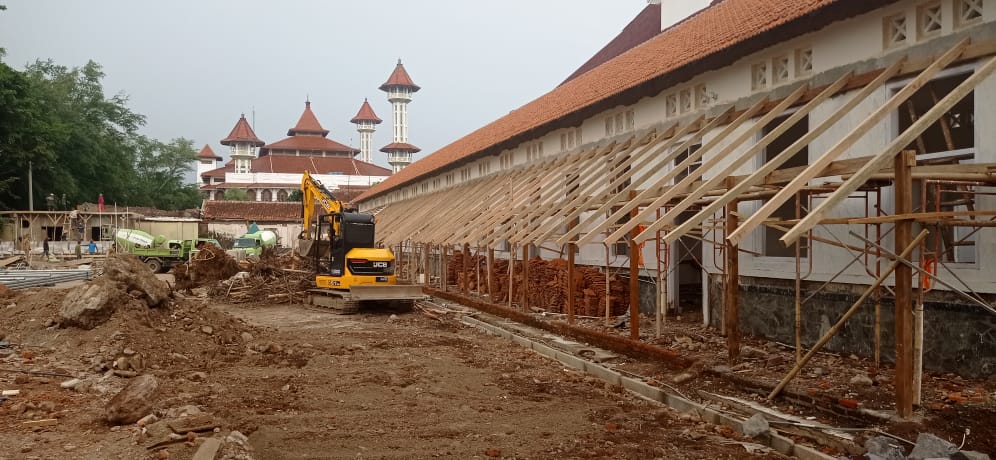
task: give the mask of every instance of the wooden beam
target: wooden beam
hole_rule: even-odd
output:
[[[706,152],[717,146],[744,123],[751,119],[767,105],[769,99],[764,97],[742,113],[734,120],[725,126],[716,137],[705,143],[695,152],[689,155],[681,162],[661,177],[648,186],[633,199],[622,205],[620,209],[606,219],[600,214],[610,210],[615,203],[626,200],[628,192],[635,189],[642,181],[633,181],[627,188],[616,194],[614,198],[593,213],[580,227],[585,227],[599,219],[603,219],[602,223],[589,230],[587,234],[578,239],[578,244],[582,245],[591,242],[600,234],[612,226],[623,217],[632,209],[638,207],[640,202],[656,194],[659,187],[663,187],[675,177],[684,169],[700,158]],[[695,135],[676,148],[658,163],[666,167],[678,156],[685,151],[706,133],[714,127],[712,122]]]
[[[724,307],[728,354],[728,359],[731,366],[739,360],[740,350],[739,316],[738,317],[739,303],[739,246],[726,239],[725,246],[726,289],[724,297]],[[725,234],[729,235],[738,225],[738,201],[731,201],[726,206]],[[733,179],[728,177],[726,181],[729,188],[733,186]]]
[[[676,173],[687,168],[684,163],[692,164],[699,157],[706,160],[694,171],[690,171],[682,180],[675,184],[658,197],[634,219],[629,221],[605,238],[604,243],[611,244],[618,240],[641,221],[650,218],[658,209],[681,193],[691,190],[692,185],[704,174],[728,159],[727,157],[742,145],[755,137],[763,128],[789,108],[807,92],[809,85],[800,85],[797,89],[783,99],[774,107],[720,150],[706,159],[705,154],[710,153],[704,147],[691,154],[671,171]],[[732,162],[737,165],[750,159],[769,143],[790,128],[817,104],[807,104],[804,108],[793,113],[786,122],[782,123],[772,132]],[[730,174],[723,174],[706,182],[710,188],[723,181]],[[846,82],[846,78],[842,81],[838,81],[835,85],[839,84],[838,88]],[[732,167],[729,172],[732,173],[737,167]],[[654,233],[661,227],[654,227]],[[725,140],[716,137],[715,141]]]
[[[591,194],[601,185],[609,183],[601,189],[611,190],[612,184],[609,175],[601,173],[600,169],[605,165],[602,161],[595,161],[588,165],[590,180],[585,180],[571,196],[567,197],[568,203],[562,204],[546,215],[548,220],[522,238],[526,241],[544,242],[550,239],[564,221],[570,222],[574,220],[598,198]],[[678,123],[672,125],[661,133],[651,132],[643,148],[631,154],[622,166],[632,165],[632,169],[643,170],[652,164],[656,156],[683,135],[698,125],[705,116],[701,116],[692,123],[677,129]],[[581,179],[587,179],[583,174]]]
[[[639,232],[635,227],[631,232],[631,237],[628,243],[629,249],[629,284],[630,294],[629,298],[630,306],[630,338],[633,340],[639,340],[640,336],[640,287],[639,278],[640,270],[639,266],[641,255],[639,246],[634,239]],[[635,220],[637,212],[635,208],[631,211],[630,218]],[[631,190],[631,196],[636,197],[636,192]]]
[[[828,197],[798,224],[779,239],[787,245],[795,241],[803,233],[813,228],[820,219],[866,182],[867,178],[892,160],[897,153],[956,104],[992,73],[996,68],[996,58],[990,58],[988,61],[935,105],[917,121],[896,138],[872,160],[841,185],[835,192]]]
[[[670,243],[720,210],[729,202],[736,200],[738,196],[744,193],[751,187],[762,184],[769,175],[775,174],[779,167],[789,160],[811,142],[826,131],[896,74],[901,67],[903,60],[899,60],[880,72],[878,76],[864,87],[841,107],[799,139],[746,178],[740,181],[719,199],[707,206],[673,230],[664,235],[665,242]],[[674,221],[678,214],[667,213],[664,226]],[[638,237],[638,241],[645,241],[648,236],[646,233]]]
[[[770,400],[777,396],[784,388],[819,351],[836,335],[846,322],[853,316],[869,297],[896,269],[901,263],[895,259],[886,269],[864,292],[849,308],[842,316],[814,345],[766,397]],[[919,245],[925,239],[929,232],[924,229],[910,244],[906,246],[900,254],[901,259],[907,258]]]
[[[891,223],[903,221],[934,221],[942,218],[959,217],[981,217],[996,216],[996,211],[943,211],[939,212],[930,212],[897,214],[886,216],[848,219],[847,223],[852,224],[862,224]]]
[[[614,178],[611,185],[602,190],[607,199],[575,228],[560,237],[555,243],[560,244],[565,244],[580,233],[585,227],[602,218],[602,214],[611,209],[617,202],[625,200],[629,191],[634,190],[641,184],[657,173],[657,168],[648,168],[639,177],[617,193],[614,191],[627,180],[630,180],[637,170],[631,170],[631,174]],[[668,164],[682,152],[701,140],[703,134],[726,122],[729,116],[734,112],[735,106],[731,105],[718,115],[692,134],[669,152],[664,154],[663,158],[658,158],[656,164]],[[669,148],[680,138],[675,136],[658,149],[659,153],[665,153],[665,148]],[[588,206],[571,214],[578,217],[582,212],[587,210]],[[758,110],[764,105],[760,102],[756,105]]]
[[[914,364],[913,315],[913,277],[912,269],[904,263],[895,268],[895,334],[896,350],[895,381],[897,414],[905,420],[913,414],[913,368]],[[895,188],[894,192],[895,210],[896,214],[908,214],[912,212],[912,197],[913,189],[911,169],[916,163],[916,151],[906,150],[895,157]],[[895,250],[897,254],[912,243],[912,220],[901,220],[896,223],[895,232]]]
[[[968,39],[961,41],[938,58],[905,86],[869,115],[851,131],[817,159],[811,162],[809,167],[787,185],[763,206],[742,223],[735,233],[729,236],[735,242],[740,242],[744,236],[775,212],[782,204],[794,196],[797,191],[811,180],[827,165],[840,156],[883,119],[890,114],[962,53],[968,44]]]

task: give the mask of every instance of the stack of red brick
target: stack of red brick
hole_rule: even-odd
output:
[[[567,262],[563,259],[546,260],[534,258],[529,261],[529,280],[526,288],[529,306],[557,313],[565,313],[568,293],[567,272]],[[605,316],[606,279],[604,272],[589,266],[575,266],[575,290],[576,314],[587,316]],[[465,275],[464,268],[464,255],[459,250],[447,259],[447,280],[449,285],[456,285],[458,289],[484,293],[488,293],[486,258],[482,255],[472,255]],[[629,306],[629,290],[627,281],[610,274],[609,280],[611,315],[626,314]],[[509,281],[508,260],[495,258],[493,272],[493,302],[504,303],[508,301]],[[524,286],[521,261],[516,262],[513,274],[515,292],[512,304],[522,305],[521,293]]]

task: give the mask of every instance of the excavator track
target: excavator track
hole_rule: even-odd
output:
[[[318,289],[308,290],[309,293],[307,301],[308,304],[324,308],[332,311],[338,314],[354,314],[359,311],[360,301],[354,300],[347,300],[336,293]]]

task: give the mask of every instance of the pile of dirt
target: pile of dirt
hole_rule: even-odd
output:
[[[224,298],[233,303],[265,302],[270,303],[290,303],[303,301],[307,290],[314,287],[314,273],[307,259],[302,258],[291,252],[283,253],[268,247],[259,258],[247,260],[243,271],[236,273],[225,280],[209,287],[208,295],[215,298]]]
[[[193,288],[207,285],[231,278],[235,274],[243,270],[239,263],[224,250],[212,244],[206,244],[199,251],[192,255],[190,262],[174,266],[172,270],[176,284],[177,290],[189,293]]]
[[[529,260],[528,306],[539,306],[552,313],[565,313],[569,290],[566,259],[545,260],[537,257]],[[595,268],[587,266],[576,266],[574,289],[576,304],[576,314],[590,316],[605,315],[606,278],[604,273]],[[464,269],[464,256],[461,251],[457,251],[448,259],[447,272],[448,283],[473,291],[487,292],[487,268],[486,259],[483,255],[472,256],[465,276]],[[629,308],[629,285],[614,275],[609,275],[609,293],[613,315],[625,314]],[[492,278],[495,284],[493,288],[494,302],[499,303],[508,301],[509,273],[507,260],[495,260]],[[517,263],[512,274],[516,291],[512,302],[521,302],[521,289],[525,286],[521,263]]]

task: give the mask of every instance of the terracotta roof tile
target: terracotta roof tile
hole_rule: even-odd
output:
[[[611,41],[563,81],[561,85],[581,75],[661,33],[662,29],[661,16],[661,4],[649,4]]]
[[[352,123],[357,123],[361,121],[369,121],[378,124],[383,121],[378,117],[377,117],[372,108],[368,102],[366,98],[365,98],[363,103],[356,116],[349,121]]]
[[[329,131],[323,128],[310,108],[310,101],[306,101],[306,106],[296,126],[288,130],[287,135],[290,136],[294,136],[300,134],[319,134],[324,137],[328,135]]]
[[[380,149],[381,153],[382,152],[404,151],[409,152],[416,153],[420,151],[420,149],[412,144],[404,143],[399,143],[396,142],[389,144]]]
[[[248,201],[208,201],[203,202],[203,219],[207,221],[216,220],[256,221],[269,222],[295,221],[302,219],[302,202],[270,202]]]
[[[410,77],[399,59],[395,69],[391,74],[386,82],[378,88],[383,91],[388,91],[391,86],[400,86],[409,87],[412,92],[416,92],[421,88],[415,84]]]
[[[223,145],[232,145],[238,142],[248,142],[256,146],[261,146],[265,144],[264,141],[260,140],[256,135],[243,114],[242,115],[230,133],[226,138],[219,142]]]
[[[353,154],[358,153],[359,150],[324,137],[311,135],[299,135],[289,137],[274,143],[263,146],[260,151],[261,156],[267,155],[273,151],[287,150],[292,151],[317,152],[343,152]]]
[[[449,164],[469,158],[488,149],[499,150],[503,143],[509,145],[562,126],[565,117],[585,114],[583,109],[599,110],[597,104],[639,87],[652,94],[708,70],[724,67],[737,58],[797,35],[817,30],[835,21],[878,8],[895,0],[872,2],[844,2],[840,0],[725,0],[713,4],[640,45],[562,85],[502,117],[478,129],[414,163],[372,188],[356,199],[365,200],[444,168]],[[690,65],[701,61],[707,62],[697,66]],[[720,56],[724,50],[731,56]],[[653,79],[660,83],[649,84]],[[829,12],[831,6],[839,7]]]
[[[203,159],[222,160],[222,157],[218,156],[211,148],[207,143],[205,145],[196,157]]]
[[[334,174],[380,176],[389,176],[392,170],[351,158],[341,157],[291,156],[275,155],[269,155],[253,160],[251,171],[255,173],[286,173],[301,174],[305,171],[314,174]]]

